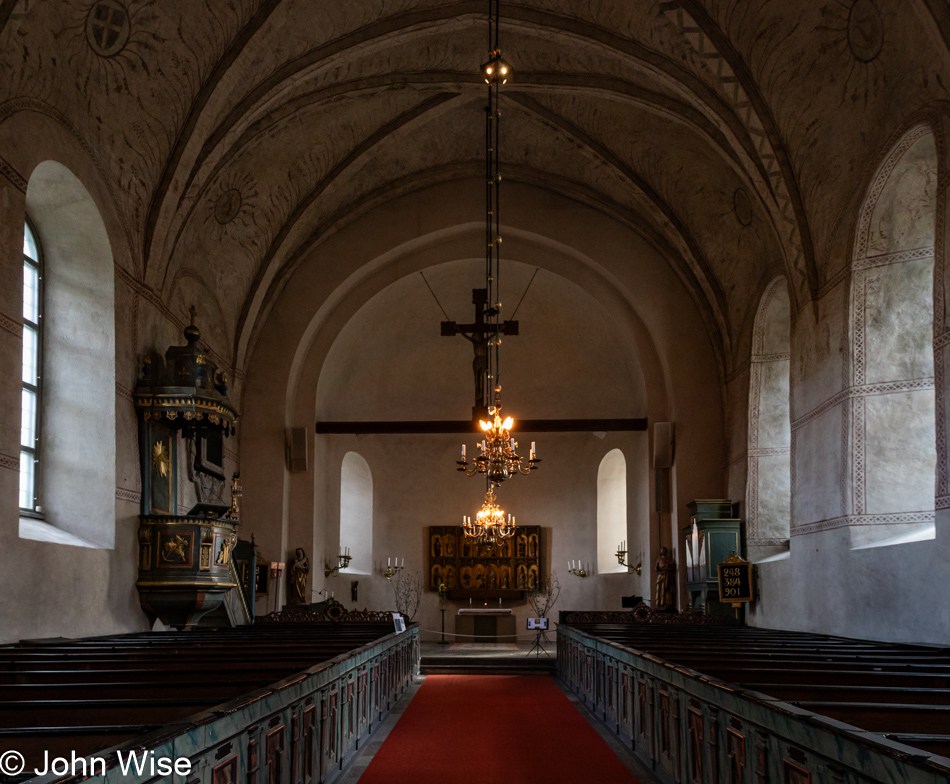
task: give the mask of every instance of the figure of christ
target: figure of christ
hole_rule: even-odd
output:
[[[473,367],[475,391],[475,403],[474,412],[484,412],[489,397],[488,374],[490,337],[495,337],[496,330],[502,335],[518,335],[518,321],[506,321],[496,324],[486,320],[486,314],[492,317],[498,313],[493,310],[488,310],[488,294],[486,289],[472,289],[472,302],[475,306],[475,319],[473,323],[459,324],[453,321],[441,321],[441,336],[461,335],[472,344],[474,352]]]
[[[471,342],[474,349],[473,368],[475,388],[475,397],[476,405],[483,405],[486,398],[486,383],[488,371],[488,339],[486,334],[479,332],[467,333],[460,330],[458,334]]]

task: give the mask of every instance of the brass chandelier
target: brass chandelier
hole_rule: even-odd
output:
[[[506,519],[505,512],[497,505],[493,484],[489,484],[482,507],[477,513],[475,521],[470,517],[463,517],[463,530],[466,536],[480,543],[491,544],[503,540],[512,536],[516,527],[515,518],[509,514]]]
[[[517,453],[518,443],[510,434],[515,420],[510,416],[502,420],[500,413],[500,397],[496,396],[496,405],[489,408],[489,412],[493,417],[493,421],[480,420],[479,424],[484,433],[484,439],[476,445],[480,452],[469,465],[466,458],[466,448],[463,443],[461,459],[457,462],[459,471],[464,471],[469,477],[478,473],[484,474],[489,482],[496,485],[519,473],[526,475],[532,470],[537,468],[540,461],[535,452],[535,441],[531,445],[527,466],[523,465],[523,458]]]

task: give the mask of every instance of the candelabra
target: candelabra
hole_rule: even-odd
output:
[[[617,551],[615,554],[620,565],[624,566],[638,575],[642,575],[642,559],[640,559],[636,565],[632,565],[626,561],[627,551],[626,546],[626,542],[625,540],[618,545]]]
[[[480,543],[493,544],[497,541],[506,539],[512,536],[516,527],[515,518],[509,514],[506,521],[504,510],[497,505],[493,486],[490,482],[482,507],[477,513],[474,523],[470,517],[463,516],[463,529],[465,536],[475,540]]]
[[[479,453],[469,464],[466,455],[466,445],[462,445],[461,459],[457,461],[458,469],[473,477],[477,473],[485,474],[489,482],[496,485],[509,478],[518,474],[526,475],[532,470],[536,469],[541,461],[536,455],[535,442],[532,442],[527,465],[523,465],[523,457],[517,454],[518,443],[509,433],[515,421],[510,416],[502,420],[500,414],[500,388],[496,388],[496,405],[489,408],[489,414],[494,416],[493,421],[480,420],[479,424],[485,436],[478,445]]]
[[[404,568],[404,559],[403,557],[401,566],[398,558],[393,559],[391,558],[387,558],[387,567],[383,573],[384,577],[388,580],[390,580],[400,571]]]
[[[335,576],[340,570],[348,567],[352,557],[349,552],[349,547],[346,547],[343,553],[338,556],[338,562],[336,566],[332,567],[329,564],[325,563],[325,577]]]
[[[584,570],[580,561],[576,562],[576,564],[573,560],[569,562],[569,568],[568,572],[573,575],[583,578],[588,576],[588,573]]]

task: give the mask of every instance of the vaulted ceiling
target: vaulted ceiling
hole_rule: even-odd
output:
[[[128,247],[144,283],[168,299],[182,278],[191,278],[216,295],[234,346],[256,312],[277,294],[297,262],[336,230],[379,204],[437,183],[481,176],[483,166],[485,86],[477,71],[487,52],[487,0],[231,0],[66,0],[54,3],[0,1],[0,124],[19,111],[43,112],[66,126],[92,155],[120,210]],[[916,115],[950,101],[947,11],[937,0],[534,0],[501,4],[501,46],[515,73],[503,92],[503,177],[552,191],[594,208],[639,232],[666,256],[690,291],[722,353],[725,371],[736,359],[738,336],[749,329],[761,290],[775,274],[786,274],[795,312],[803,309],[827,281],[846,266],[854,215],[888,142]]]

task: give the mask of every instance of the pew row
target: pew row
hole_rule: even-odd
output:
[[[950,698],[948,651],[741,627],[719,628],[620,623],[572,622],[567,618],[558,627],[558,676],[663,782],[699,784],[893,784],[945,784],[950,778]]]
[[[0,647],[0,747],[19,751],[26,757],[26,771],[12,780],[27,781],[50,760],[60,756],[71,765],[62,775],[35,777],[45,782],[67,781],[74,769],[70,755],[96,761],[98,781],[131,783],[155,780],[154,760],[186,760],[190,773],[176,780],[200,782],[247,781],[287,783],[331,782],[371,735],[418,673],[420,656],[418,627],[394,635],[390,623],[355,623],[264,624],[232,630],[196,630],[184,633],[134,635]],[[131,752],[149,761],[140,776],[121,769]]]

